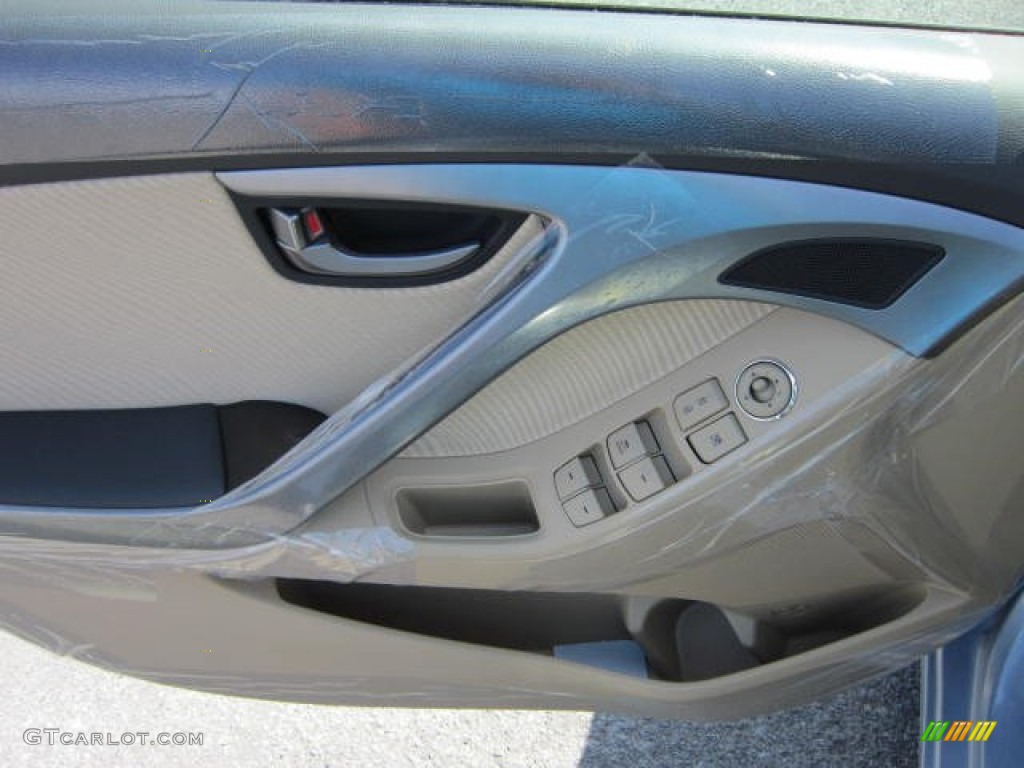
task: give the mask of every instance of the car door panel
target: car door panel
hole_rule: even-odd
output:
[[[228,194],[210,174],[194,173],[107,179],[12,187],[0,190],[5,252],[13,255],[5,276],[4,326],[8,341],[0,347],[0,364],[8,373],[0,384],[0,410],[149,407],[158,405],[267,399],[297,403],[326,412],[337,411],[373,381],[452,330],[473,310],[479,294],[500,273],[516,245],[465,277],[434,286],[389,288],[384,290],[313,286],[279,278],[255,245]]]
[[[203,467],[225,478],[223,496],[190,504],[29,503],[0,486],[0,555],[6,571],[4,626],[58,652],[155,680],[225,693],[330,703],[585,708],[714,720],[796,704],[906,663],[978,621],[1014,589],[1022,556],[1022,302],[1021,80],[1007,64],[1022,47],[1018,36],[667,15],[469,7],[223,5],[190,4],[172,18],[147,11],[104,19],[25,9],[5,25],[0,211],[5,274],[0,412],[98,417],[102,409],[204,408],[222,442]],[[401,211],[482,210],[510,224],[464,273],[432,272],[429,285],[389,283],[383,249],[378,273],[346,283],[301,260],[272,225],[275,210],[324,247],[341,248],[342,226],[326,214],[349,206]],[[303,422],[262,421],[251,400],[299,407]],[[75,441],[65,433],[10,442],[45,458],[47,440]],[[331,219],[328,236],[309,231],[309,210]],[[150,446],[173,442],[153,428]]]

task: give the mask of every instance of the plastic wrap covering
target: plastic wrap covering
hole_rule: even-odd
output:
[[[322,524],[312,509],[298,509],[299,528],[262,536],[259,503],[234,510],[253,543],[222,549],[102,544],[83,536],[52,537],[62,524],[26,509],[18,533],[0,535],[0,566],[5,576],[4,626],[55,651],[174,684],[271,698],[382,703],[483,704],[610,708],[709,717],[743,714],[745,691],[760,708],[799,700],[901,665],[976,619],[1014,587],[1024,552],[1024,432],[1019,405],[1024,399],[1024,301],[1017,298],[931,359],[916,358],[893,345],[876,363],[792,414],[741,456],[703,472],[676,494],[672,506],[627,526],[585,536],[561,550],[539,550],[517,558],[494,551],[494,560],[464,567],[489,569],[488,586],[501,589],[644,594],[645,585],[734,556],[809,523],[822,524],[854,551],[866,551],[899,590],[917,595],[903,616],[853,637],[719,681],[670,684],[599,673],[581,676],[577,666],[527,654],[511,655],[517,686],[509,686],[495,649],[424,641],[283,605],[268,585],[281,578],[416,585],[422,583],[431,545],[374,522],[358,484],[348,486],[343,519],[334,527]],[[368,389],[273,468],[277,482],[287,482],[300,466],[410,381],[410,376],[460,338],[457,334]],[[475,322],[485,323],[559,252],[550,239],[559,222],[530,242],[482,298]],[[617,215],[598,220],[595,243],[645,242],[647,256],[658,253],[659,228],[653,219],[640,224]],[[597,289],[612,310],[645,302],[621,300],[628,288],[643,296],[672,265],[662,264],[639,282],[623,272]],[[212,643],[238,643],[228,656],[208,658],[167,644],[181,621]],[[394,667],[396,657],[416,651],[420,669],[435,667],[444,683]],[[625,169],[608,172],[579,209],[597,211],[606,191]],[[174,516],[157,514],[143,539],[153,540],[175,527]],[[591,318],[570,298],[558,310],[581,322]],[[236,497],[260,486],[264,476],[237,490]],[[665,189],[686,190],[666,175]],[[418,435],[404,434],[398,450]],[[725,216],[713,224],[729,232]],[[304,488],[309,499],[323,488]],[[570,238],[595,237],[570,230]]]
[[[14,86],[0,95],[0,164],[186,156],[197,153],[373,153],[421,151],[531,153],[657,153],[866,161],[935,164],[1010,164],[998,150],[1020,124],[1020,111],[996,112],[993,77],[1001,62],[984,35],[768,21],[524,8],[282,4],[129,3],[123,13],[111,12],[111,0],[81,2],[67,9],[23,1],[6,4],[0,66]],[[491,44],[481,56],[480,28],[488,28]],[[763,130],[784,120],[788,131]]]
[[[519,570],[504,568],[506,589],[582,589],[611,591],[733,552],[807,522],[823,520],[844,532],[863,527],[892,545],[904,570],[904,581],[920,584],[925,604],[938,601],[944,621],[879,647],[861,636],[844,642],[836,664],[800,675],[792,688],[773,692],[778,700],[794,700],[904,665],[927,648],[961,632],[1013,586],[1021,563],[1022,468],[1018,457],[1019,425],[1005,409],[1024,393],[1024,304],[1018,299],[933,361],[914,360],[897,351],[786,429],[786,446],[764,443],[757,452],[708,479],[684,506],[617,540],[592,545],[613,559],[618,549],[633,551],[650,531],[659,542],[642,557],[621,561],[613,571],[598,574],[578,567],[575,584],[564,574],[573,570],[571,560],[527,563]],[[106,603],[160,603],[167,572],[192,571],[254,581],[288,576],[344,582],[373,579],[381,568],[415,585],[418,545],[385,527],[355,527],[331,532],[299,532],[248,550],[206,553],[103,547],[5,539],[3,546],[4,580],[8,593],[22,587],[52,589]],[[303,682],[301,672],[288,684],[259,679],[231,680],[163,668],[127,670],[134,674],[212,690],[311,700],[362,700],[374,686],[367,680],[350,680],[350,685]],[[472,685],[441,688],[409,680],[400,685],[402,702],[502,701],[511,706],[574,687],[571,681],[556,679],[549,690],[486,692]],[[90,642],[63,636],[25,605],[5,612],[6,628],[59,652],[124,667]],[[965,508],[953,461],[969,461],[979,441],[998,441],[1002,448],[983,478],[964,476],[986,491]],[[679,702],[652,710],[721,718],[743,712],[741,705],[720,713],[709,703],[692,711]],[[563,694],[549,706],[590,707],[601,700],[597,693]],[[374,700],[390,701],[393,694],[380,691]],[[694,684],[677,686],[683,699]],[[663,536],[668,525],[677,532],[673,540]]]
[[[965,463],[978,446],[970,437],[1009,446],[1019,428],[1013,419],[1014,397],[1024,385],[1024,302],[1017,300],[1001,310],[935,360],[920,361],[894,349],[890,357],[810,409],[797,414],[777,440],[765,441],[758,450],[707,478],[695,495],[668,517],[685,519],[687,525],[673,540],[664,540],[641,561],[628,563],[592,586],[609,589],[645,580],[811,520],[860,523],[884,538],[924,575],[957,590],[1004,588],[1016,574],[1017,539],[1009,535],[1022,526],[1009,509],[1021,492],[1011,456],[995,456],[986,474],[1002,475],[997,486],[976,479],[977,488],[952,487],[942,472],[968,470],[946,464],[956,458]],[[62,563],[100,572],[104,568],[190,568],[236,576],[321,576],[340,581],[358,580],[383,565],[414,560],[417,543],[386,527],[355,527],[330,533],[297,531],[246,549],[206,551],[100,545],[4,537],[2,553],[6,564],[21,562],[37,573],[51,570],[61,585],[75,589],[77,577],[57,578]],[[534,563],[529,570],[539,581],[506,583],[505,588],[538,587],[544,571]],[[972,497],[971,509],[960,508],[958,495],[981,489],[987,493]],[[628,538],[644,535],[642,530],[630,529]],[[615,541],[600,541],[602,547],[615,546]],[[1005,415],[993,423],[992,411]],[[664,520],[646,521],[654,529]]]

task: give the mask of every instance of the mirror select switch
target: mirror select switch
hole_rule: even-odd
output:
[[[565,500],[585,489],[602,485],[602,479],[599,471],[592,457],[588,455],[582,455],[571,460],[557,470],[554,475],[556,490],[560,500]]]
[[[678,396],[675,400],[673,406],[677,421],[681,429],[685,431],[714,415],[726,409],[729,403],[717,379],[710,379]]]

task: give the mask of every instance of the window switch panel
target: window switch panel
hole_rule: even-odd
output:
[[[615,511],[614,503],[607,491],[603,488],[585,490],[563,503],[563,509],[575,527],[583,527],[602,519]]]
[[[657,455],[660,451],[658,444],[649,424],[645,421],[638,421],[626,425],[615,431],[608,437],[607,444],[609,455],[613,466],[618,469],[622,468],[643,457]]]
[[[619,473],[619,478],[628,493],[633,500],[638,502],[653,496],[673,483],[674,479],[665,459],[661,456],[644,458],[634,463]]]
[[[587,488],[601,486],[602,480],[600,473],[592,457],[588,455],[583,455],[574,458],[558,469],[554,475],[555,486],[560,500],[565,500]]]

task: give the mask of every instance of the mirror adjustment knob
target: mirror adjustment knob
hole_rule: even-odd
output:
[[[771,379],[764,376],[758,376],[752,380],[749,388],[751,397],[758,403],[767,403],[771,401],[775,393],[775,386]]]
[[[768,420],[781,418],[793,407],[797,392],[796,376],[779,360],[763,359],[749,364],[740,374],[737,379],[735,389],[738,404],[747,415],[759,420]]]

